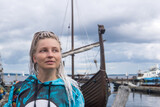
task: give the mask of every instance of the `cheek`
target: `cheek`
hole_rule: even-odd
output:
[[[62,56],[63,55],[59,54],[59,60],[61,61]]]
[[[61,58],[61,54],[58,54],[57,56],[57,60],[60,64]]]
[[[34,63],[38,63],[42,61],[43,60],[43,56],[42,56],[38,54],[37,53],[34,57],[33,55],[33,59]]]

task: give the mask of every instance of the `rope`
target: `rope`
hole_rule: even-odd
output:
[[[75,3],[76,7],[75,5],[77,11],[76,12],[78,20],[78,25],[83,27],[80,27],[83,29],[79,29],[80,31],[83,30],[85,34],[87,39],[84,41],[82,41],[82,44],[87,44],[87,40],[88,42],[90,40],[88,34],[87,30],[84,24],[84,22],[83,24],[81,20],[81,23],[79,23],[81,18],[80,15],[78,3],[78,1],[76,0]],[[86,69],[84,79],[87,75],[88,77],[88,73],[94,70],[92,70],[93,63],[89,60],[89,56],[90,54],[88,51],[87,54],[83,57],[85,58],[86,68],[85,66]],[[62,29],[61,36],[64,29],[64,23],[66,19],[67,10],[68,8],[69,0],[66,0],[67,4],[66,11],[65,10],[65,15],[62,26]],[[96,58],[98,54],[98,52],[95,56],[95,53],[91,55],[93,56],[91,57]],[[67,41],[66,50],[68,45],[69,40],[67,37]],[[65,57],[64,61],[68,60],[66,58]],[[70,24],[68,29],[69,31],[70,29]],[[89,61],[89,67],[87,64]],[[69,33],[68,34],[69,36]]]
[[[68,11],[69,0],[68,1],[68,3],[66,0],[67,4],[64,17],[62,25],[62,30],[60,34],[61,35],[62,35],[64,27],[64,23],[66,19],[67,9]]]

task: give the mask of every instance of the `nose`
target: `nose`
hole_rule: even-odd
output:
[[[50,58],[54,57],[54,53],[52,51],[48,51],[47,56],[49,58]]]

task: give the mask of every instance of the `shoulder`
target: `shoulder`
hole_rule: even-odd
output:
[[[72,88],[69,89],[73,89],[72,90],[73,97],[74,99],[81,98],[83,99],[83,95],[78,85],[77,81],[76,81],[69,77],[66,78],[69,84],[67,85],[70,86],[70,84]],[[63,82],[65,81],[60,78],[59,80],[61,81],[64,86],[65,83]]]
[[[23,86],[21,85],[25,82],[23,81],[18,81],[16,82],[12,85],[16,88],[17,86],[17,88]]]
[[[84,107],[84,98],[82,93],[80,89],[74,86],[72,86],[73,88],[73,97],[76,105],[74,106],[79,107]]]
[[[67,77],[66,80],[68,84],[66,85],[68,85],[68,89],[72,92],[72,95],[73,101],[71,105],[73,105],[70,107],[84,107],[84,98],[82,93],[79,87],[77,82],[71,78],[69,77]],[[61,78],[61,82],[62,80],[64,85],[64,82]]]
[[[11,90],[13,93],[13,98],[15,94],[17,96],[23,88],[27,88],[25,87],[30,85],[27,85],[28,81],[24,80],[25,81],[18,81],[14,83]]]

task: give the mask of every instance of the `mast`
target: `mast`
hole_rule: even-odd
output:
[[[102,34],[106,33],[105,32],[105,29],[103,25],[98,25],[99,41],[100,43],[100,55],[101,53],[100,57],[101,55],[100,60],[101,60],[100,64],[101,62],[100,66],[101,64],[100,69],[101,71],[105,71],[106,70],[105,65],[105,61],[104,48],[103,39]]]
[[[72,44],[71,43],[72,51],[74,50],[74,14],[73,7],[74,9],[73,4],[73,0],[71,0],[71,34],[72,34],[71,38]],[[74,54],[72,54],[72,79],[74,79]]]

